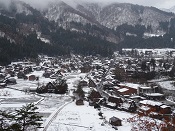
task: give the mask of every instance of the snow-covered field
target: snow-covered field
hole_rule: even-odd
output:
[[[22,108],[20,107],[27,105],[25,104],[34,103],[36,102],[36,103],[42,99],[41,97],[33,94],[29,94],[22,91],[6,88],[2,89],[0,89],[0,109],[3,110],[10,110],[18,108]]]
[[[116,130],[112,128],[112,127],[108,122],[110,117],[115,116],[123,120],[122,122],[122,126],[118,128],[118,129],[122,131],[131,129],[131,124],[126,122],[127,117],[128,118],[133,116],[132,115],[128,113],[115,110],[112,110],[105,108],[101,110],[104,114],[103,114],[105,119],[101,119],[99,115],[98,116],[99,111],[91,106],[90,107],[86,101],[84,106],[79,106],[75,105],[75,102],[71,102],[71,99],[70,94],[61,95],[57,94],[44,94],[38,95],[34,93],[24,92],[25,89],[32,88],[36,88],[38,85],[38,83],[45,84],[54,80],[49,78],[45,78],[42,76],[43,72],[41,71],[36,71],[31,74],[33,74],[39,77],[39,81],[32,81],[20,79],[17,79],[17,84],[15,85],[9,85],[8,88],[1,89],[0,94],[0,109],[3,110],[14,110],[23,106],[30,103],[34,103],[36,104],[38,108],[38,112],[43,116],[43,126],[49,125],[48,126],[47,131],[85,131],[91,130],[96,131],[102,130],[103,131],[111,131]],[[76,73],[65,74],[65,78],[67,79],[67,81],[69,89],[75,89],[75,87],[80,80],[85,78],[87,74],[83,73],[76,72]],[[54,119],[51,124],[51,125],[47,123],[53,119],[54,117]],[[58,113],[55,115],[56,111]],[[68,103],[67,105],[65,104]]]
[[[70,103],[72,104],[67,105],[64,109],[60,111],[55,119],[50,126],[49,125],[48,131],[112,131],[116,130],[112,128],[112,127],[108,122],[111,117],[115,116],[123,120],[122,122],[122,126],[118,127],[118,130],[121,131],[127,131],[131,130],[131,124],[126,121],[126,119],[131,117],[134,116],[129,113],[119,111],[115,110],[111,110],[107,108],[102,108],[101,112],[104,113],[103,115],[105,119],[101,119],[99,115],[98,116],[99,110],[95,109],[91,106],[89,106],[87,102],[83,103],[86,105],[83,105],[79,106],[75,105],[75,102]]]

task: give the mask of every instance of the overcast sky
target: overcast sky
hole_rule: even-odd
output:
[[[113,1],[122,3],[123,2],[136,4],[148,6],[154,6],[160,8],[172,8],[170,7],[175,6],[175,0],[96,0],[99,1],[108,1],[115,2]]]
[[[62,0],[66,2],[66,3],[73,4],[78,3],[83,1],[84,2],[93,2],[108,3],[116,2],[123,3],[130,3],[142,5],[147,6],[152,6],[160,8],[166,8],[168,9],[172,7],[173,6],[175,6],[175,0]],[[24,1],[28,3],[29,3],[35,7],[46,7],[50,1],[61,1],[59,0],[22,0],[20,1]],[[7,2],[12,0],[0,0],[0,4],[2,4],[2,2],[5,3],[9,3]]]
[[[168,9],[172,7],[173,6],[175,6],[175,0],[82,0],[85,1],[90,1],[105,2],[103,3],[108,2],[108,3],[111,2],[109,3],[113,2],[126,3],[130,3],[142,5],[147,6],[152,6],[160,8],[168,8]]]

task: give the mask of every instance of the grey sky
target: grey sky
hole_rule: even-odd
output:
[[[160,8],[172,8],[170,7],[175,6],[175,0],[89,0],[88,1],[90,1],[105,2],[111,3],[113,2],[126,3],[130,3],[142,5],[147,6],[152,6]],[[87,1],[88,0],[86,0],[82,0],[85,1]]]
[[[75,4],[83,1],[84,2],[92,2],[107,3],[117,2],[122,3],[130,3],[142,5],[148,6],[152,6],[160,8],[168,8],[166,9],[173,7],[171,6],[175,6],[175,0],[62,0],[65,1],[67,3],[75,5]],[[20,1],[25,1],[27,3],[31,4],[32,6],[41,8],[42,7],[46,7],[50,1],[61,1],[59,0],[22,0]],[[0,4],[5,3],[6,3],[6,6],[8,2],[12,0],[0,0]]]

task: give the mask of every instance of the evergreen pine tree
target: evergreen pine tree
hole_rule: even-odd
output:
[[[21,129],[21,131],[25,131],[32,128],[32,129],[39,128],[41,125],[41,120],[42,122],[41,116],[38,115],[38,112],[35,111],[38,109],[34,104],[30,104],[26,106],[25,106],[18,110],[16,110],[16,114],[17,112],[15,119],[16,117],[16,121],[19,125],[20,123]]]

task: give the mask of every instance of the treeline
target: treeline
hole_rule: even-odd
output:
[[[61,29],[58,29],[57,31],[51,34],[50,35],[53,43],[51,44],[45,43],[38,39],[36,33],[31,34],[23,38],[24,42],[25,43],[14,43],[9,40],[6,38],[0,38],[0,64],[2,65],[10,63],[12,60],[21,59],[25,57],[30,58],[36,58],[38,54],[45,54],[50,56],[67,55],[68,55],[73,52],[74,53],[84,55],[94,55],[99,54],[103,56],[110,56],[112,55],[114,50],[115,50],[115,44],[111,43],[108,42],[99,38],[79,33],[75,33]]]
[[[43,54],[51,56],[64,55],[68,55],[73,52],[73,53],[85,55],[94,55],[99,54],[103,56],[108,56],[112,55],[114,50],[116,49],[116,44],[108,42],[104,39],[100,39],[100,31],[103,35],[105,32],[96,26],[93,26],[89,24],[85,25],[80,25],[76,23],[73,24],[77,26],[86,30],[86,33],[82,32],[74,32],[57,27],[57,23],[51,22],[46,19],[37,11],[33,9],[33,15],[26,15],[22,13],[21,14],[15,13],[15,8],[12,12],[4,12],[4,13],[14,17],[8,17],[4,15],[0,15],[0,30],[6,33],[6,37],[1,37],[0,38],[0,64],[5,65],[9,63],[14,60],[21,59],[25,57],[30,58],[36,58],[38,54]],[[20,28],[21,24],[28,25],[37,25],[39,31],[51,41],[50,44],[44,42],[37,38],[37,34],[35,30],[33,32],[22,34],[18,31]],[[98,32],[96,36],[92,35],[92,32]],[[15,43],[9,40],[14,38]],[[10,38],[6,38],[8,36]]]
[[[64,47],[66,47],[67,50],[72,52],[84,55],[92,55],[99,54],[103,56],[108,56],[112,55],[114,50],[116,49],[116,45],[105,40],[103,40],[99,37],[89,35],[86,33],[72,32],[68,30],[65,30],[61,28],[60,28],[55,32],[51,33],[50,35],[52,39],[55,43],[55,45],[60,45]]]
[[[64,55],[69,53],[67,52],[66,52],[64,47],[55,45],[50,45],[45,43],[38,39],[36,34],[32,34],[24,38],[26,43],[18,44],[14,43],[9,40],[8,40],[5,38],[0,38],[0,65],[5,65],[10,63],[11,61],[26,58],[37,58],[38,54],[44,54],[52,56],[55,55]]]
[[[160,22],[160,29],[166,32],[166,34],[162,36],[157,36],[146,38],[143,37],[143,34],[146,32],[151,32],[152,30],[151,26],[146,27],[142,25],[131,26],[131,25],[124,24],[120,26],[117,28],[117,32],[120,34],[122,34],[123,40],[119,45],[120,48],[174,48],[175,46],[175,18],[173,18],[169,21],[171,22]],[[131,34],[131,35],[127,35],[126,34],[127,32]],[[134,34],[136,35],[132,35],[132,34]]]

